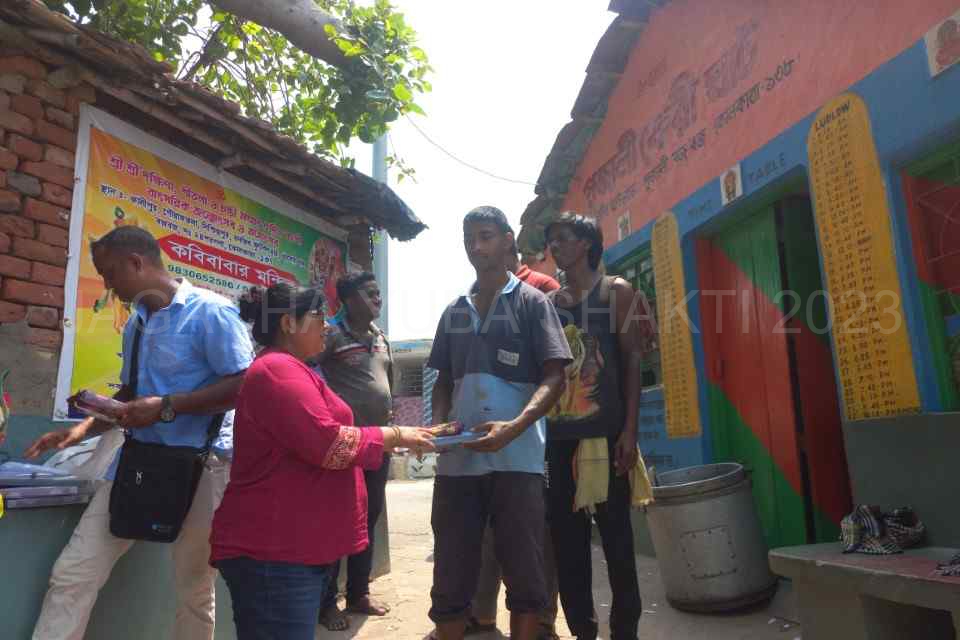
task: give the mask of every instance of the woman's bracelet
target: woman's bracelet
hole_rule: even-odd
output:
[[[390,428],[394,431],[396,438],[397,441],[395,445],[396,446],[400,445],[402,442],[402,437],[400,428],[397,426],[393,426]]]

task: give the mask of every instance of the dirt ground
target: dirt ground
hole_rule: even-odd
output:
[[[372,583],[372,596],[392,606],[392,612],[381,618],[351,616],[351,628],[344,632],[330,632],[320,627],[316,638],[324,640],[421,640],[432,630],[432,624],[427,617],[432,576],[432,534],[429,523],[433,481],[429,480],[391,481],[387,487],[387,494],[392,572]],[[771,606],[743,613],[724,615],[698,615],[679,612],[667,605],[655,559],[638,555],[638,571],[644,608],[639,636],[642,640],[794,640],[801,638],[800,626],[772,614],[784,608],[775,601]],[[611,599],[602,552],[594,546],[594,585],[598,610],[602,624],[600,638],[610,638],[606,623]],[[503,590],[501,590],[501,606],[499,611],[498,632],[472,636],[476,640],[495,640],[506,637],[509,628],[508,613],[503,605]],[[565,640],[570,638],[561,612],[557,630]]]

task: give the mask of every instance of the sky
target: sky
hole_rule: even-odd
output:
[[[439,2],[435,0],[393,0],[419,34],[419,45],[426,51],[435,70],[430,78],[434,91],[416,99],[428,117],[410,116],[428,137],[455,156],[490,173],[530,184],[517,184],[492,178],[459,164],[425,139],[411,123],[401,118],[390,131],[391,150],[416,170],[415,183],[407,179],[397,184],[395,173],[390,176],[390,185],[429,228],[410,242],[389,241],[388,332],[392,340],[432,338],[444,307],[471,284],[475,276],[462,247],[462,217],[475,206],[492,205],[502,209],[518,234],[520,216],[534,196],[534,183],[560,129],[569,121],[571,109],[585,77],[585,69],[596,45],[615,15],[607,11],[608,0],[489,0],[485,2]],[[352,151],[360,171],[371,173],[371,147],[359,144]]]

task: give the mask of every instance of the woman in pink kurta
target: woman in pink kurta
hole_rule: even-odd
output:
[[[220,570],[231,592],[239,640],[254,639],[312,640],[323,596],[328,586],[328,566],[339,558],[359,552],[368,544],[365,485],[362,471],[381,465],[384,450],[401,445],[418,450],[431,450],[430,437],[424,430],[410,427],[354,427],[352,411],[304,362],[323,350],[326,328],[322,313],[322,295],[316,289],[299,289],[282,283],[241,302],[241,316],[254,323],[253,335],[265,348],[247,371],[237,401],[234,428],[234,456],[230,482],[213,522],[211,563]]]

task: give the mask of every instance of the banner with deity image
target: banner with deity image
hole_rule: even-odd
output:
[[[105,288],[92,262],[89,244],[118,226],[135,225],[150,231],[160,244],[163,260],[170,273],[235,300],[252,286],[269,286],[281,281],[322,287],[327,303],[327,314],[334,315],[339,308],[334,282],[347,271],[346,231],[299,210],[258,188],[99,110],[85,106],[81,112],[66,288],[65,327],[55,406],[55,419],[68,419],[66,397],[83,388],[111,396],[119,386],[121,331],[131,312]]]

